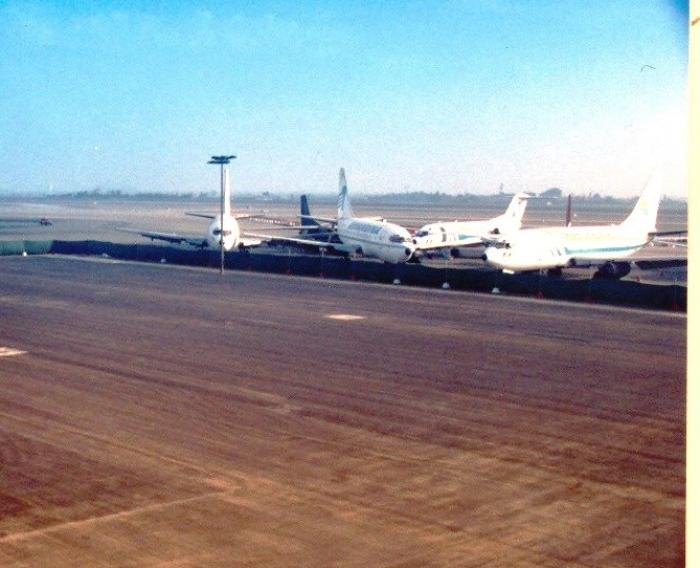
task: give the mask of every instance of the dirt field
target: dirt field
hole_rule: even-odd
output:
[[[50,257],[0,257],[0,566],[472,566],[664,567],[683,564],[685,352],[685,317],[681,315],[354,283],[203,270]]]

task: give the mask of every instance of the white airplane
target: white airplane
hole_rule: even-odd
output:
[[[451,251],[456,256],[458,247],[483,246],[483,239],[518,230],[521,226],[528,199],[534,197],[524,193],[514,195],[506,211],[501,215],[490,219],[471,221],[438,222],[427,224],[416,231],[412,242],[416,245],[417,251],[430,251],[438,249],[455,249]]]
[[[224,179],[223,216],[219,214],[212,214],[187,212],[186,215],[205,218],[212,220],[205,235],[198,236],[194,235],[182,235],[174,233],[166,233],[126,228],[116,228],[120,231],[134,233],[155,240],[161,240],[180,244],[184,243],[201,248],[219,248],[223,242],[223,248],[227,251],[237,248],[242,249],[261,245],[261,240],[256,238],[250,238],[241,231],[238,220],[248,218],[255,217],[255,215],[245,214],[232,215],[231,210],[231,202],[228,169],[224,168]]]
[[[621,278],[630,272],[632,260],[619,261],[630,256],[658,236],[681,233],[677,231],[662,233],[656,232],[656,221],[660,198],[660,178],[654,174],[647,184],[630,215],[621,224],[588,226],[569,226],[523,229],[486,241],[491,243],[485,250],[481,259],[507,273],[547,269],[556,275],[565,267],[599,267],[599,276]],[[666,261],[670,259],[659,259],[639,258],[648,264],[652,260]]]
[[[279,240],[350,255],[358,255],[377,258],[389,263],[402,263],[408,261],[413,255],[416,248],[412,241],[410,233],[404,228],[380,218],[364,217],[354,217],[349,200],[344,168],[339,171],[339,188],[337,218],[333,219],[315,216],[301,215],[302,219],[307,218],[313,219],[318,223],[328,223],[334,230],[329,236],[336,235],[341,243],[289,237],[250,234],[263,240]],[[320,228],[320,225],[305,226],[305,228],[313,227]]]

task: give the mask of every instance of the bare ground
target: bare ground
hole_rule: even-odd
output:
[[[27,352],[0,358],[0,566],[426,566],[678,566],[683,564],[685,349],[685,318],[679,315],[425,290],[235,273],[223,276],[204,270],[41,257],[0,259],[0,344]],[[363,316],[354,320],[327,318],[338,313]]]

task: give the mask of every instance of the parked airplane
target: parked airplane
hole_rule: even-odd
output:
[[[331,230],[329,237],[337,236],[338,242],[315,240],[311,238],[299,238],[264,235],[250,235],[262,239],[283,241],[349,255],[359,255],[378,258],[388,263],[402,263],[408,261],[413,255],[415,247],[408,231],[404,228],[380,218],[354,217],[349,200],[344,169],[340,168],[339,176],[338,214],[335,219],[323,218],[302,214],[300,219],[312,219],[317,225],[308,225],[308,229],[316,228],[321,229],[325,223]]]
[[[490,219],[471,221],[438,222],[425,225],[416,231],[412,242],[416,245],[417,251],[432,251],[438,249],[450,249],[452,256],[459,256],[459,247],[479,246],[483,245],[483,239],[510,232],[520,229],[527,202],[533,196],[523,193],[514,195],[506,211],[501,215]]]
[[[320,225],[318,220],[311,215],[307,196],[305,194],[300,196],[300,214],[301,226],[299,232],[299,237],[309,238],[315,240],[328,241],[332,240],[339,241],[333,229],[329,227],[324,227]]]
[[[205,235],[198,236],[194,235],[184,235],[151,231],[145,231],[128,228],[116,228],[120,231],[134,233],[151,239],[182,244],[182,243],[201,248],[219,248],[223,241],[223,248],[228,251],[237,248],[243,249],[261,245],[261,239],[249,237],[241,231],[238,220],[256,216],[248,214],[241,214],[235,215],[231,213],[231,203],[228,170],[225,169],[224,188],[224,197],[223,202],[224,206],[223,217],[219,214],[197,213],[187,212],[186,215],[205,218],[212,220]]]
[[[268,223],[273,226],[265,230],[277,230],[281,231],[297,229],[301,241],[308,240],[315,241],[313,245],[304,244],[300,242],[291,242],[288,238],[277,236],[269,236],[268,244],[272,246],[284,245],[297,247],[302,250],[318,250],[319,242],[325,245],[332,244],[342,245],[334,227],[330,225],[322,226],[318,220],[311,215],[307,196],[303,193],[300,197],[300,222],[293,222],[275,217],[261,216],[255,219],[261,222]],[[325,250],[347,256],[349,252],[330,250],[329,246],[324,246]]]
[[[571,226],[523,229],[492,239],[488,239],[489,244],[482,257],[487,263],[508,273],[546,269],[557,275],[564,267],[599,267],[598,276],[621,278],[630,272],[632,260],[620,260],[628,257],[658,236],[676,234],[680,232],[656,233],[656,221],[660,197],[660,178],[656,175],[650,179],[630,215],[621,224],[589,226]],[[648,268],[657,259],[643,258]],[[667,257],[658,262],[669,262]]]

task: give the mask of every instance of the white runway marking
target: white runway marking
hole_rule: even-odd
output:
[[[366,318],[364,316],[349,314],[329,314],[324,317],[331,319],[339,320],[344,321],[348,321],[361,320]]]
[[[27,352],[21,350],[8,347],[6,347],[0,346],[0,357],[5,357],[21,355],[25,354]]]

